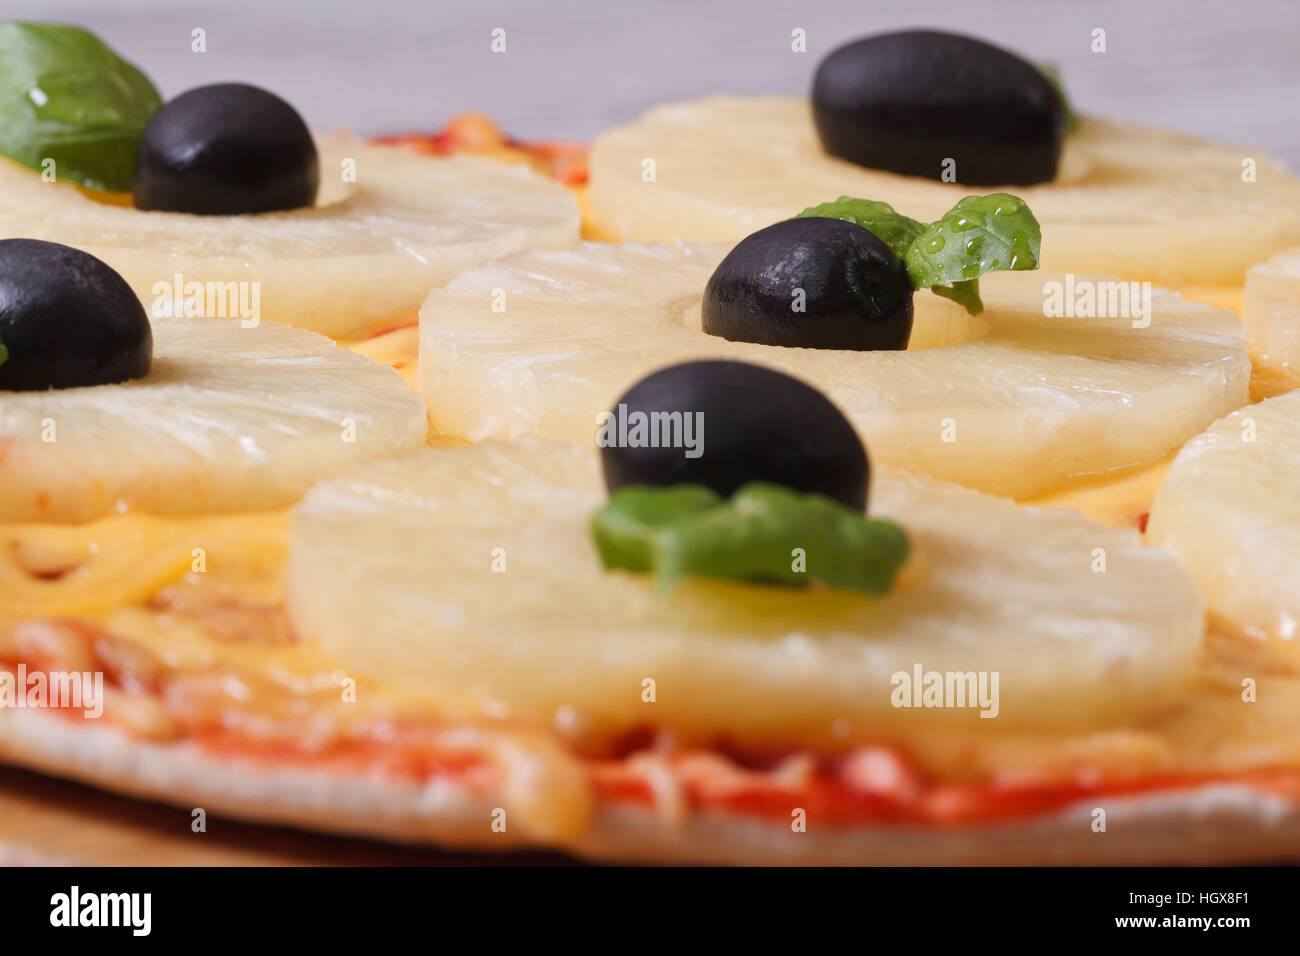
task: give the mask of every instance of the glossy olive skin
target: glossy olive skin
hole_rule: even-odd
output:
[[[204,215],[233,215],[305,208],[314,205],[319,187],[319,158],[314,141],[303,119],[291,105],[269,92],[247,84],[219,84],[195,88],[168,102],[154,115],[141,138],[137,152],[133,186],[133,205],[142,210],[183,212]]]
[[[1058,91],[1036,66],[1011,53],[975,38],[918,29],[869,37],[842,46],[828,54],[816,70],[812,94],[814,121],[824,149],[829,154],[869,168],[941,180],[946,159],[955,160],[955,182],[973,185],[1027,185],[1054,180],[1067,129],[1067,111]]]
[[[151,326],[145,309],[125,280],[105,263],[86,253],[64,245],[32,239],[0,239],[0,341],[8,350],[8,358],[0,367],[0,390],[39,390],[118,383],[149,374],[153,351]]]
[[[720,263],[706,285],[702,309],[702,330],[730,340],[788,347],[851,350],[898,350],[907,348],[913,321],[913,288],[904,263],[880,239],[862,226],[838,219],[811,217],[782,221],[745,237]]]
[[[794,377],[762,366],[737,361],[703,360],[678,364],[656,371],[634,385],[616,402],[612,412],[630,423],[632,413],[679,412],[699,423],[698,457],[688,457],[684,447],[631,447],[599,442],[605,484],[610,493],[626,485],[668,486],[683,483],[705,485],[726,498],[749,481],[767,481],[802,492],[826,495],[853,509],[865,510],[868,496],[869,466],[866,450],[845,415],[818,390]]]

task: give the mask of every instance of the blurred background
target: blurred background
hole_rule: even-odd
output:
[[[822,54],[854,36],[901,27],[928,26],[972,33],[1059,66],[1077,110],[1145,121],[1264,149],[1300,169],[1300,0],[907,0],[350,0],[0,0],[0,18],[74,22],[90,28],[149,75],[166,98],[198,84],[237,79],[265,86],[293,102],[316,129],[343,127],[365,134],[434,129],[456,112],[484,110],[515,136],[581,139],[634,116],[652,103],[714,92],[802,92]],[[495,55],[490,49],[492,29],[505,29],[506,51]],[[1106,29],[1107,53],[1090,51],[1094,28]],[[806,31],[807,53],[791,52],[791,30]],[[207,53],[191,53],[191,31],[205,30]]]

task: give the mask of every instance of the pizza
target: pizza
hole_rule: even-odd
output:
[[[822,61],[809,100],[722,97],[664,106],[583,146],[511,141],[483,116],[376,142],[313,135],[283,99],[242,83],[202,87],[162,104],[143,76],[100,45],[140,100],[130,170],[109,150],[64,180],[42,180],[41,156],[0,144],[0,452],[0,760],[121,793],[247,821],[488,852],[540,846],[600,861],[790,864],[1215,863],[1300,858],[1300,544],[1294,500],[1300,393],[1291,391],[1300,297],[1300,182],[1262,158],[1247,183],[1235,149],[1071,114],[1057,83],[1008,51],[949,34],[911,31],[851,43]],[[900,90],[881,63],[949,63],[906,128],[891,127]],[[3,25],[44,56],[48,37],[99,44],[74,28]],[[956,113],[954,79],[969,67],[991,85]],[[1018,116],[1020,141],[986,113]]]

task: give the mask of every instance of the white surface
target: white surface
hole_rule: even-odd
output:
[[[857,35],[923,25],[973,33],[1062,67],[1067,88],[1080,111],[1138,119],[1267,150],[1300,168],[1300,68],[1296,61],[1300,27],[1300,0],[1088,0],[656,0],[91,0],[0,0],[0,17],[77,22],[94,30],[149,73],[166,97],[203,83],[237,79],[264,85],[295,103],[315,128],[345,127],[365,133],[435,128],[456,111],[485,109],[516,135],[585,138],[606,126],[630,118],[654,102],[715,92],[796,92],[806,90],[819,57]],[[798,26],[807,32],[808,53],[791,53],[790,31]],[[199,26],[207,32],[207,53],[190,52],[190,31]],[[495,26],[506,29],[506,53],[490,53],[490,33]],[[1108,52],[1090,52],[1092,29],[1107,30]]]

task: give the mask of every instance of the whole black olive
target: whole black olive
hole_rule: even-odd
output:
[[[101,260],[69,246],[32,239],[0,239],[0,341],[8,355],[0,367],[0,390],[40,390],[116,383],[145,376],[151,367],[153,345],[151,327],[145,308],[124,279]]]
[[[975,185],[1029,185],[1054,179],[1067,128],[1067,111],[1058,90],[1039,68],[1010,52],[974,38],[929,30],[914,30],[868,37],[842,46],[828,54],[816,70],[812,94],[814,121],[824,149],[831,155],[870,168],[942,180]]]
[[[133,186],[133,205],[142,210],[171,211],[208,215],[228,215],[296,209],[314,205],[319,185],[319,161],[316,146],[304,121],[291,105],[268,91],[247,84],[217,84],[193,89],[168,102],[151,118],[138,147]]]
[[[867,508],[869,465],[865,448],[843,413],[817,389],[796,378],[762,366],[737,361],[701,360],[674,365],[654,372],[631,387],[602,419],[598,439],[605,482],[610,493],[626,485],[668,486],[683,483],[703,485],[726,497],[750,481],[766,481],[806,493],[820,493],[859,511]]]
[[[854,350],[898,350],[907,348],[913,321],[913,287],[905,264],[886,244],[862,226],[840,219],[809,217],[778,222],[746,237],[723,259],[707,283],[702,308],[702,330],[731,340],[790,347]]]

